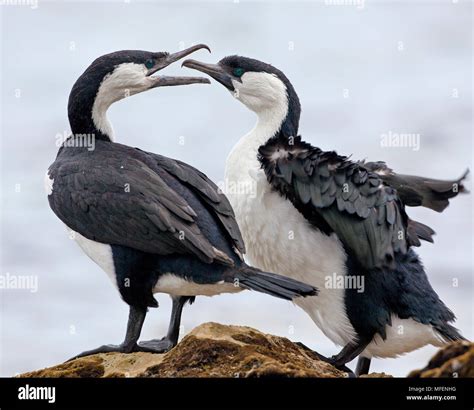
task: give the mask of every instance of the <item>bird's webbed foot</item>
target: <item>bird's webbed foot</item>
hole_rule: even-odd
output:
[[[168,338],[166,337],[160,339],[155,339],[147,341],[139,342],[138,347],[142,350],[140,351],[155,353],[163,353],[167,352],[177,345]]]
[[[340,360],[339,361],[337,356],[333,356],[329,358],[324,356],[317,352],[309,348],[301,342],[299,342],[295,343],[304,349],[314,357],[320,360],[330,364],[339,370],[344,372],[347,373],[349,378],[353,378],[356,377],[353,371],[346,366],[344,362],[343,364]]]
[[[122,353],[129,353],[143,351],[136,343],[132,344],[122,344],[118,345],[111,344],[99,346],[100,347],[82,352],[71,358],[68,361],[74,360],[79,358],[102,353],[109,353],[113,352]]]

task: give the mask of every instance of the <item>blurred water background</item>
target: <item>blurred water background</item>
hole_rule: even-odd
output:
[[[38,277],[38,290],[0,290],[0,375],[8,376],[58,363],[83,350],[122,341],[128,310],[104,273],[68,238],[64,226],[49,209],[43,186],[43,175],[57,153],[57,134],[68,134],[67,101],[71,85],[95,57],[121,48],[172,52],[202,41],[212,48],[211,56],[203,50],[192,57],[211,62],[236,53],[270,62],[288,74],[300,97],[303,108],[300,131],[305,139],[324,149],[333,149],[357,159],[384,160],[398,171],[441,178],[459,176],[472,162],[472,3],[467,1],[363,1],[315,2],[175,1],[150,3],[137,1],[101,2],[5,1],[0,4],[1,28],[1,274]],[[108,113],[118,141],[186,161],[219,182],[223,178],[226,155],[239,138],[255,124],[254,115],[230,97],[221,85],[162,88],[116,103]],[[434,288],[458,316],[457,325],[469,339],[473,337],[473,309],[472,194],[457,198],[443,214],[421,209],[410,209],[411,216],[432,226],[437,232],[435,245],[426,244],[419,250]],[[197,298],[196,304],[184,310],[182,335],[206,320],[251,326],[301,342],[328,356],[339,350],[319,331],[303,311],[289,303],[247,291],[236,295]],[[427,347],[395,360],[374,360],[372,369],[404,377],[410,369],[424,366],[435,349]],[[161,307],[149,313],[142,336],[143,340],[165,335],[170,311],[168,295],[157,295]],[[381,147],[381,135],[391,132],[419,134],[420,147]],[[177,64],[165,72],[192,74]]]

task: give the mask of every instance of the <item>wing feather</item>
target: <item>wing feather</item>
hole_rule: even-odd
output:
[[[223,252],[213,247],[209,240],[203,235],[196,222],[197,212],[147,164],[136,157],[106,156],[93,152],[86,155],[97,155],[97,159],[88,162],[93,165],[87,171],[82,169],[81,157],[64,159],[58,158],[50,168],[50,174],[54,180],[54,189],[49,198],[50,206],[60,219],[70,228],[89,239],[104,243],[126,246],[146,252],[162,255],[173,254],[192,254],[208,264],[217,261],[226,264],[233,264],[232,258],[222,257]],[[221,205],[222,197],[201,173],[185,171],[182,164],[173,165],[171,159],[165,165],[201,193],[209,203],[215,204],[213,208],[223,219],[228,218],[231,213],[226,207]],[[240,231],[231,233],[238,238]]]
[[[269,182],[275,189],[285,196],[306,216],[312,221],[323,219],[338,236],[343,243],[357,258],[363,266],[369,268],[387,266],[393,266],[394,252],[405,252],[416,241],[409,237],[415,234],[416,229],[407,229],[408,219],[402,202],[394,189],[387,185],[377,174],[350,160],[332,151],[326,152],[301,141],[300,137],[295,138],[290,146],[287,140],[278,136],[270,140],[259,149],[259,159]]]
[[[215,214],[235,246],[241,254],[245,254],[245,245],[231,205],[227,198],[215,184],[203,173],[191,166],[178,160],[174,160],[157,154],[148,153],[157,164],[165,169],[184,183],[198,195],[207,204],[211,211]]]
[[[366,162],[362,161],[358,164],[368,170],[380,176],[383,181],[397,190],[401,200],[405,205],[414,207],[421,206],[432,209],[437,212],[442,212],[449,204],[449,199],[453,198],[460,193],[468,192],[463,183],[469,172],[467,169],[459,178],[452,180],[440,180],[408,175],[397,174],[383,162]]]

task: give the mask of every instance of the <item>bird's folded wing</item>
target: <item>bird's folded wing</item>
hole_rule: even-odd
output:
[[[51,207],[55,213],[68,227],[89,239],[103,243],[126,246],[145,252],[162,255],[177,254],[191,254],[208,263],[216,261],[231,265],[233,261],[220,251],[214,248],[200,230],[195,221],[197,216],[195,212],[182,197],[166,184],[160,176],[141,161],[135,158],[120,159],[108,158],[106,162],[94,164],[90,169],[85,170],[72,160],[59,164],[52,170],[54,178],[54,189],[49,198]]]
[[[338,155],[334,152],[324,152],[302,141],[298,136],[291,142],[276,137],[259,148],[259,159],[271,185],[293,203],[308,220],[328,226],[327,230],[335,232],[343,244],[356,258],[363,268],[393,266],[394,252],[406,252],[409,246],[416,243],[417,238],[411,238],[415,229],[408,229],[408,218],[396,190],[386,185],[379,176],[345,157]]]
[[[152,156],[159,166],[166,170],[177,178],[202,199],[207,204],[209,209],[215,214],[225,230],[236,248],[243,254],[245,253],[245,245],[231,205],[227,198],[218,187],[205,174],[191,166],[178,160],[165,157],[157,154],[147,153]]]
[[[402,202],[408,206],[422,206],[441,213],[449,204],[449,199],[454,197],[463,192],[467,192],[463,184],[464,179],[468,176],[469,170],[466,170],[461,177],[453,180],[440,180],[409,175],[397,174],[383,162],[360,162],[359,164],[368,170],[377,173],[384,182],[396,189]]]

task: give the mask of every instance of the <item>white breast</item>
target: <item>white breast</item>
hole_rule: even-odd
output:
[[[235,148],[228,158],[226,172],[227,184],[235,186],[246,186],[253,185],[253,195],[244,194],[237,192],[229,192],[228,197],[234,209],[246,246],[247,252],[246,256],[250,264],[263,270],[280,274],[296,279],[317,287],[320,291],[318,296],[298,299],[294,302],[305,310],[326,335],[337,344],[344,345],[354,337],[355,333],[346,314],[344,302],[344,289],[325,289],[326,276],[346,274],[345,262],[346,256],[341,243],[335,235],[328,236],[316,230],[290,202],[271,190],[263,171],[259,169],[256,157],[253,162],[242,153],[239,147]]]
[[[113,260],[112,249],[110,245],[101,243],[91,240],[68,228],[69,237],[75,241],[86,254],[88,256],[107,273],[113,284],[117,287],[117,283],[114,264]]]
[[[172,274],[163,274],[153,288],[153,293],[166,293],[175,296],[194,296],[198,295],[213,296],[222,293],[235,293],[243,290],[235,286],[231,283],[220,282],[215,284],[200,284],[190,281],[184,279]],[[69,234],[87,255],[105,271],[115,286],[117,287],[117,282],[113,258],[112,249],[110,245],[90,240],[78,233],[68,228]]]
[[[49,170],[47,171],[46,172],[44,178],[44,185],[45,191],[48,196],[52,194],[53,190],[54,179],[51,178],[49,174]]]
[[[386,326],[387,337],[385,341],[377,334],[372,343],[369,344],[361,355],[369,358],[374,357],[393,358],[423,347],[428,344],[439,346],[446,344],[446,342],[432,326],[419,323],[412,319],[400,319],[397,315],[392,315],[392,326]]]
[[[170,273],[161,276],[157,282],[153,290],[154,293],[167,293],[173,296],[198,296],[196,295],[212,296],[223,293],[235,293],[241,291],[242,289],[230,283],[226,283],[222,281],[215,284],[199,284]]]

